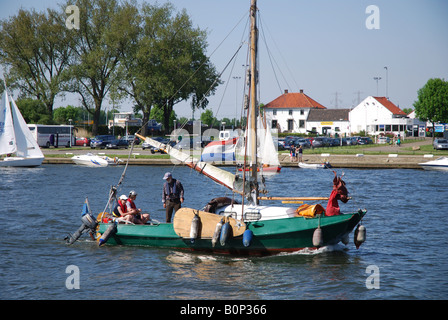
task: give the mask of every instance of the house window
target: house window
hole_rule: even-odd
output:
[[[277,115],[277,110],[273,110],[273,115]]]
[[[292,119],[288,119],[287,121],[288,129],[286,130],[291,131],[293,130],[293,121]]]
[[[272,120],[272,123],[271,128],[273,129],[277,128],[277,120]]]
[[[305,128],[305,120],[299,120],[299,128]]]
[[[300,115],[304,115],[304,110],[300,110]]]
[[[292,116],[293,112],[292,110],[289,110],[289,115]]]
[[[398,131],[398,125],[392,125],[392,131]]]

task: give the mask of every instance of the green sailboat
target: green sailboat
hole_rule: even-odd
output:
[[[354,230],[366,213],[366,209],[350,213],[330,212],[319,205],[301,207],[273,206],[264,205],[260,202],[269,200],[301,201],[328,200],[339,209],[337,200],[348,201],[347,194],[342,179],[335,176],[331,199],[324,197],[268,197],[260,195],[259,178],[262,168],[257,157],[257,81],[257,7],[256,0],[251,0],[250,18],[251,22],[250,37],[250,102],[248,110],[248,127],[246,128],[244,166],[242,172],[234,174],[197,159],[174,148],[149,138],[140,136],[152,145],[161,149],[179,161],[226,187],[242,198],[241,204],[234,203],[217,206],[207,212],[191,208],[181,208],[175,214],[173,223],[161,223],[137,225],[119,223],[107,212],[101,213],[95,223],[87,214],[78,233],[86,230],[95,231],[100,244],[134,246],[143,246],[224,254],[253,255],[266,255],[337,244],[341,241],[347,244],[348,235]],[[365,239],[365,229],[363,225],[356,233],[355,242],[357,248]],[[112,189],[108,204],[116,197],[116,188]],[[72,236],[68,243],[74,243]]]

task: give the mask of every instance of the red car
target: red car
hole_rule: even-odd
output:
[[[82,137],[78,138],[77,136],[75,145],[78,146],[90,146],[90,140],[91,139]]]

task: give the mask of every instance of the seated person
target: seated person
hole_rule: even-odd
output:
[[[128,199],[126,195],[121,195],[118,200],[116,205],[113,211],[113,216],[117,218],[120,218],[120,221],[124,222],[128,221],[129,222],[133,222],[134,219],[132,215],[127,212],[127,207],[126,203]]]
[[[133,189],[131,192],[130,190],[129,196],[126,202],[127,209],[127,213],[134,216],[134,220],[133,223],[138,224],[145,224],[149,219],[150,221],[150,215],[146,213],[141,214],[141,209],[136,207],[135,201],[137,194]]]

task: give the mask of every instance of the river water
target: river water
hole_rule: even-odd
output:
[[[413,170],[344,170],[347,187],[353,199],[340,207],[347,212],[365,207],[369,210],[363,222],[367,229],[367,240],[357,251],[351,239],[349,244],[325,248],[312,252],[307,250],[277,256],[248,258],[206,255],[140,247],[105,246],[100,248],[85,235],[72,246],[67,246],[63,240],[67,233],[73,233],[81,224],[80,215],[85,197],[88,196],[92,211],[96,213],[104,209],[110,186],[117,184],[124,167],[93,168],[71,165],[44,165],[37,168],[0,168],[0,194],[4,209],[0,217],[1,226],[0,239],[0,299],[152,299],[186,299],[190,300],[207,299],[287,300],[292,299],[448,299],[448,293],[448,173]],[[210,199],[227,194],[227,190],[186,167],[130,166],[119,193],[138,192],[137,205],[150,213],[154,218],[164,222],[164,210],[161,204],[162,176],[167,171],[172,171],[174,176],[182,181],[185,189],[185,206],[202,207]],[[269,195],[328,196],[331,192],[333,173],[329,170],[314,170],[284,167],[281,174],[267,180]]]

